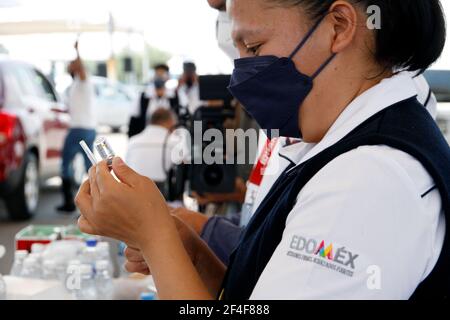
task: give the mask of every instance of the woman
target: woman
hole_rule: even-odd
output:
[[[227,270],[199,239],[178,220],[171,217],[166,204],[153,183],[133,172],[117,157],[112,167],[121,182],[115,181],[104,162],[91,170],[89,180],[81,188],[76,200],[82,214],[78,224],[84,232],[114,237],[127,243],[128,270],[153,274],[161,299],[207,299],[219,297],[226,299],[381,299],[444,298],[450,294],[450,239],[444,221],[450,210],[449,146],[430,116],[416,98],[417,92],[411,77],[395,73],[400,70],[422,72],[440,56],[444,45],[445,29],[443,14],[438,0],[372,1],[310,0],[232,0],[228,6],[233,22],[233,37],[242,58],[236,61],[230,89],[265,130],[279,129],[281,136],[301,137],[303,141],[283,149],[282,156],[291,162],[259,207],[232,256]],[[381,15],[381,30],[367,28],[367,9],[370,4],[377,4]]]

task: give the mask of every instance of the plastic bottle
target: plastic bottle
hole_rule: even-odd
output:
[[[113,296],[114,290],[113,282],[111,274],[109,270],[109,264],[107,260],[101,260],[96,262],[96,271],[95,280],[97,292],[97,298],[101,300],[112,300]]]
[[[80,277],[81,275],[80,289],[75,291],[75,298],[79,300],[97,300],[97,293],[95,281],[94,276],[93,268],[91,264],[82,264],[80,267]]]
[[[81,256],[81,260],[82,264],[87,264],[91,265],[95,273],[95,264],[98,259],[97,240],[93,238],[86,240],[86,246],[83,251]]]
[[[156,294],[151,292],[143,292],[145,293],[141,293],[140,298],[140,300],[145,301],[149,301],[156,300]]]
[[[110,252],[110,246],[108,242],[100,242],[97,244],[98,256],[97,254],[98,260],[96,261],[106,260],[108,264],[108,269],[109,273],[112,277],[114,273],[114,267]]]
[[[42,266],[42,278],[46,280],[54,280],[58,279],[58,277],[56,267],[56,261],[54,260],[44,260]]]
[[[6,283],[3,278],[1,274],[0,275],[0,300],[6,300],[7,294],[7,290]]]
[[[18,250],[15,252],[15,256],[13,265],[11,269],[10,274],[11,276],[20,277],[23,266],[23,263],[26,258],[27,258],[28,254],[29,253],[25,250]]]
[[[39,279],[40,277],[39,268],[37,259],[33,256],[30,255],[25,259],[23,263],[23,267],[20,275],[21,277],[26,278]]]
[[[36,261],[35,267],[36,271],[36,278],[40,279],[41,278],[42,278],[43,269],[42,262],[43,262],[42,255],[43,255],[41,252],[37,253],[37,252],[35,253],[31,252],[28,257],[31,257],[35,259]]]
[[[81,279],[80,271],[81,267],[81,261],[79,260],[70,260],[67,265],[67,267],[62,278],[64,282],[64,285],[68,292],[70,293],[76,298],[75,294],[76,292],[75,291],[81,289],[76,287],[76,279],[72,278],[75,276],[80,276]],[[61,273],[59,276],[61,280]],[[81,283],[77,285],[81,286]],[[81,282],[81,280],[78,281]]]

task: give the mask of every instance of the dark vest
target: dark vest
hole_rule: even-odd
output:
[[[139,115],[130,117],[128,129],[128,137],[130,138],[141,133],[141,132],[145,130],[148,121],[147,116],[147,112],[151,98],[147,98],[146,92],[143,92],[140,97],[139,104]],[[170,98],[169,100],[172,111],[177,115],[179,114],[178,96],[177,94],[174,98]]]
[[[431,274],[418,286],[411,299],[448,299],[450,295],[450,234],[448,226],[450,219],[450,147],[434,121],[424,107],[414,98],[410,98],[381,111],[364,122],[337,143],[312,158],[294,169],[285,171],[274,185],[256,212],[242,236],[238,246],[230,257],[230,263],[223,284],[222,298],[227,300],[232,299],[248,299],[253,291],[259,278],[280,242],[284,231],[287,217],[295,205],[298,194],[314,175],[330,162],[341,155],[362,146],[381,145],[386,145],[405,152],[409,154],[419,161],[433,178],[442,198],[442,203],[447,223],[444,245],[438,261]]]

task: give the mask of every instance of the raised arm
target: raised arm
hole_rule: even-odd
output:
[[[77,74],[79,78],[81,81],[85,81],[87,78],[87,73],[83,62],[80,55],[79,50],[79,43],[77,40],[74,46],[77,56],[75,61]]]

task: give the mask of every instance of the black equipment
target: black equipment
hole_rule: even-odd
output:
[[[224,125],[225,120],[231,118],[235,118],[235,111],[231,106],[232,97],[227,88],[230,81],[230,75],[210,75],[199,77],[200,97],[202,101],[220,100],[224,102],[223,107],[209,107],[205,106],[198,109],[193,115],[183,118],[179,126],[188,129],[191,135],[191,159],[190,164],[185,164],[175,167],[169,172],[168,179],[169,200],[180,200],[187,184],[189,191],[194,191],[199,194],[206,193],[229,193],[234,191],[235,187],[235,181],[237,173],[235,161],[230,162],[230,157],[235,157],[235,154],[227,154],[226,150],[226,137]],[[216,129],[220,131],[223,141],[204,141],[204,134],[209,129]],[[202,156],[211,154],[219,161],[212,163],[209,162]],[[213,151],[209,153],[204,150],[211,150],[212,147]]]

